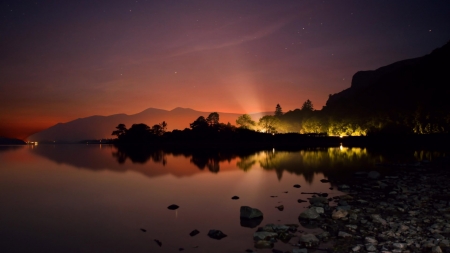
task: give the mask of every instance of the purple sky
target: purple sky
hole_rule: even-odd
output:
[[[306,99],[311,99],[316,109],[321,109],[330,94],[336,93],[350,86],[352,75],[359,70],[374,69],[400,60],[422,56],[450,41],[450,3],[446,1],[243,1],[116,1],[112,0],[98,1],[31,1],[7,0],[0,2],[0,136],[24,138],[30,134],[58,123],[92,115],[107,115],[119,113],[135,114],[149,107],[171,110],[176,107],[187,107],[202,111],[211,111],[245,113],[274,110],[278,102],[285,111],[299,108]]]

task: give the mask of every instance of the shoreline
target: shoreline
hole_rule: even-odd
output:
[[[328,178],[330,183],[346,194],[332,198],[327,198],[316,194],[309,198],[310,207],[299,216],[300,225],[311,228],[322,228],[324,232],[317,234],[305,234],[299,235],[299,243],[291,245],[299,247],[291,252],[404,252],[450,252],[450,158],[443,158],[433,162],[424,161],[414,164],[398,166],[386,166],[381,173],[377,171],[365,172],[367,171],[356,172],[351,178],[343,179]],[[330,207],[330,203],[337,204]]]

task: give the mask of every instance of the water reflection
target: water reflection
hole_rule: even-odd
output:
[[[25,147],[24,145],[0,145],[0,153],[4,152],[17,150],[21,149]]]
[[[68,164],[80,168],[94,170],[108,170],[120,172],[131,171],[136,171],[150,177],[172,174],[178,177],[188,176],[207,171],[218,174],[225,165],[226,170],[234,170],[238,169],[247,172],[256,167],[275,172],[278,180],[282,180],[284,173],[302,175],[309,183],[313,182],[315,174],[320,173],[327,177],[337,175],[344,171],[349,173],[356,170],[372,169],[378,163],[420,160],[425,159],[429,160],[446,154],[442,152],[419,150],[420,151],[375,150],[369,151],[365,148],[334,147],[330,148],[312,148],[293,151],[280,151],[276,150],[254,151],[249,150],[241,151],[223,150],[225,151],[195,149],[191,150],[157,150],[144,147],[102,145],[104,146],[92,145],[40,145],[29,150],[34,153],[45,157],[60,164]]]

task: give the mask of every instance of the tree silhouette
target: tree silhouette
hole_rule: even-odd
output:
[[[280,105],[281,104],[277,104],[276,106],[275,115],[277,117],[281,117],[283,114],[282,109]]]
[[[266,133],[276,133],[276,131],[280,121],[276,116],[268,115],[261,117],[258,124],[263,128]]]
[[[151,137],[152,133],[152,132],[149,126],[145,124],[141,123],[139,124],[133,124],[131,128],[127,130],[126,136],[127,140],[134,142],[143,142],[147,140]]]
[[[219,114],[216,112],[214,112],[210,114],[209,115],[206,119],[207,122],[209,126],[215,126],[219,124]]]
[[[191,122],[190,126],[193,130],[198,129],[204,129],[208,127],[208,123],[206,119],[202,116],[199,117],[199,118],[192,123]]]
[[[163,122],[159,124],[161,126],[163,134],[167,131],[167,124],[164,120]]]
[[[241,126],[239,127],[245,129],[249,129],[257,124],[256,123],[256,122],[251,119],[250,115],[246,114],[242,114],[244,115],[239,116],[237,120],[236,119],[236,124]]]
[[[312,102],[308,99],[303,103],[301,110],[304,111],[313,111],[314,109]]]
[[[127,130],[126,126],[124,125],[126,124],[120,124],[115,128],[118,130],[113,131],[111,135],[115,135],[120,139],[126,134]]]

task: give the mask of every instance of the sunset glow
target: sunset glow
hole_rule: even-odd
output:
[[[306,99],[311,99],[318,110],[325,105],[329,95],[350,87],[353,74],[360,70],[372,69],[397,60],[421,56],[448,41],[450,34],[449,5],[444,1],[431,4],[424,1],[405,4],[404,2],[304,1],[207,1],[172,2],[144,1],[82,1],[69,2],[7,1],[1,4],[0,45],[0,136],[25,139],[29,135],[59,123],[93,115],[136,114],[150,107],[171,110],[177,107],[191,108],[200,111],[211,111],[241,113],[272,111],[279,102],[285,111],[299,108]]]

